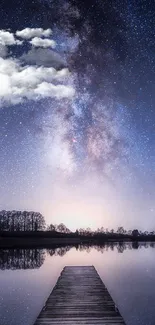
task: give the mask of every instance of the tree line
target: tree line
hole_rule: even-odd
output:
[[[74,234],[78,236],[86,237],[101,236],[116,236],[120,235],[125,237],[126,236],[135,236],[133,237],[142,236],[151,236],[155,235],[155,231],[149,231],[151,232],[145,231],[143,231],[143,232],[137,229],[129,230],[124,229],[124,227],[120,226],[116,229],[118,230],[110,229],[102,227],[95,230],[93,230],[90,228],[80,228],[76,230]],[[62,222],[59,226],[51,224],[47,228],[48,231],[56,232],[60,232],[68,234],[70,234],[73,232],[67,228]]]
[[[4,210],[0,211],[0,231],[21,232],[29,232],[46,231],[64,233],[68,234],[72,232],[62,223],[58,225],[54,225],[46,226],[45,218],[44,217],[41,213],[32,211],[15,211],[17,210],[9,211]]]
[[[129,230],[124,229],[122,226],[118,227],[117,230],[101,227],[96,230],[92,230],[89,227],[85,229],[83,228],[77,229],[74,233],[62,223],[58,225],[52,225],[54,224],[46,225],[44,216],[41,213],[32,211],[15,211],[17,210],[10,211],[2,210],[0,213],[0,231],[2,232],[6,231],[11,232],[33,232],[46,231],[46,233],[58,234],[62,234],[67,236],[96,237],[96,236],[101,237],[101,236],[108,237],[112,237],[119,236],[126,237],[135,236],[133,237],[142,236],[155,236],[155,231],[150,232],[146,231],[143,232],[137,229]]]
[[[3,210],[1,211],[0,212],[0,231],[11,231],[9,232],[19,231],[17,232],[23,231],[25,232],[45,230],[45,220],[41,213],[37,212],[29,211],[14,211],[16,210],[10,211]]]

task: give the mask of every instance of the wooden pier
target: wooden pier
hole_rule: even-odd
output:
[[[93,266],[66,266],[63,270],[54,288],[45,304],[34,325],[97,325],[125,325],[125,323],[110,295],[98,274],[96,270]]]

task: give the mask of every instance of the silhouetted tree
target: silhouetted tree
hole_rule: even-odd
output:
[[[78,230],[79,234],[79,235],[84,236],[85,234],[85,229],[81,228]]]
[[[4,210],[0,211],[0,231],[12,231],[10,232],[19,231],[33,231],[44,230],[45,228],[45,222],[44,218],[39,212],[35,212],[31,211],[30,212],[26,211],[20,212],[22,211],[18,211],[12,210],[14,211],[7,211]]]
[[[149,234],[152,236],[155,235],[155,231],[151,231]]]
[[[62,223],[57,226],[56,227],[56,231],[63,233],[71,233],[71,231]]]
[[[56,226],[52,224],[50,224],[47,228],[48,232],[49,231],[55,232],[56,230]]]
[[[106,233],[105,232],[105,231],[104,227],[99,228],[97,229],[97,233],[102,234]]]
[[[85,231],[85,235],[87,236],[91,236],[92,232],[91,228],[89,227],[87,227]]]
[[[121,226],[122,227],[118,227],[117,232],[119,234],[125,234],[126,233],[125,229]]]
[[[132,236],[137,237],[139,235],[139,231],[136,229],[135,228],[132,232]]]

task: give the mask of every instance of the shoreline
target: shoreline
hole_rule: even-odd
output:
[[[42,248],[65,246],[83,245],[83,244],[92,246],[95,245],[99,245],[111,243],[117,243],[138,242],[155,242],[155,238],[141,238],[139,237],[131,239],[132,238],[107,238],[101,239],[91,238],[78,238],[80,237],[70,238],[66,237],[60,238],[48,238],[44,237],[40,238],[26,237],[0,237],[0,249],[5,248],[31,248],[35,247]]]

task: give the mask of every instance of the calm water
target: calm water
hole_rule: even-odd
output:
[[[80,247],[49,249],[29,249],[7,250],[0,250],[0,325],[32,325],[51,291],[62,269],[66,265],[94,265],[119,308],[121,313],[125,320],[127,325],[155,325],[155,244],[144,243],[139,246],[136,244],[130,244],[116,245],[100,247]]]

